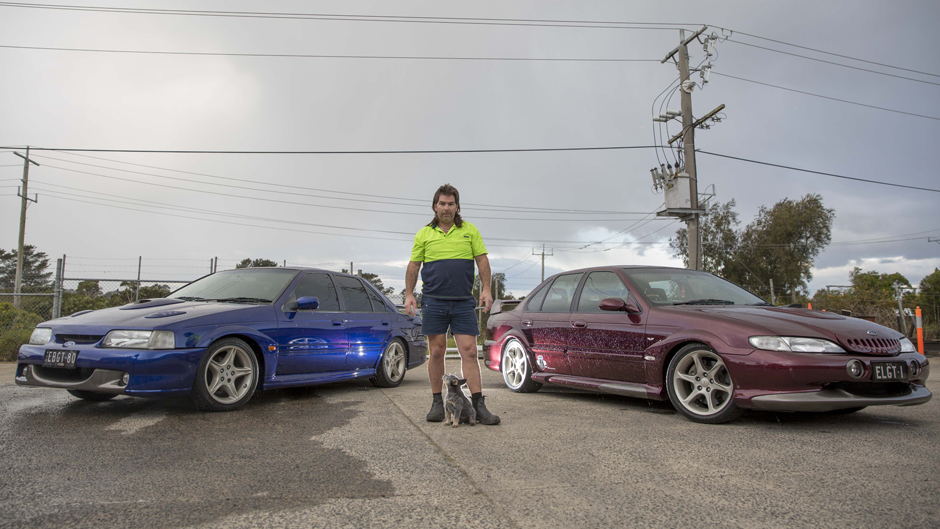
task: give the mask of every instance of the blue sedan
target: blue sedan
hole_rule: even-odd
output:
[[[201,410],[230,411],[245,405],[257,390],[302,386],[365,378],[381,388],[399,386],[407,369],[421,365],[426,360],[427,342],[421,334],[421,319],[400,313],[394,304],[367,282],[355,276],[314,269],[288,268],[253,268],[224,271],[206,276],[161,299],[145,299],[121,307],[81,312],[39,324],[27,344],[20,347],[15,381],[18,385],[62,388],[80,399],[104,401],[120,394],[144,397],[189,396]]]

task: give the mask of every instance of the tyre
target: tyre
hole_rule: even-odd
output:
[[[515,339],[509,339],[504,347],[500,366],[503,376],[504,382],[509,389],[515,392],[524,393],[537,392],[543,385],[530,379],[532,373],[525,348],[519,340]]]
[[[407,367],[407,357],[404,344],[397,338],[390,341],[383,352],[378,364],[375,376],[370,380],[376,387],[385,388],[391,388],[400,385],[404,378]]]
[[[694,422],[713,424],[730,422],[740,416],[742,411],[733,401],[734,386],[730,373],[720,356],[704,344],[689,344],[678,351],[668,366],[666,385],[669,398],[673,406],[682,414]]]
[[[212,344],[203,357],[198,367],[191,395],[192,400],[199,409],[205,411],[232,411],[244,406],[254,394],[258,383],[259,375],[258,361],[251,347],[239,338],[224,338]]]
[[[107,401],[117,396],[117,394],[109,393],[101,393],[84,390],[67,390],[68,393],[80,399],[88,401]]]

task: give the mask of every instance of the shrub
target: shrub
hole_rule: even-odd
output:
[[[45,319],[40,316],[26,311],[15,309],[11,303],[0,303],[0,361],[7,362],[15,361],[20,345],[27,343],[34,327]]]

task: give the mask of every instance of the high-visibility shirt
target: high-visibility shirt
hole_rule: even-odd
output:
[[[422,227],[415,236],[410,261],[424,263],[422,269],[423,295],[441,299],[472,299],[472,289],[474,277],[474,257],[488,253],[477,228],[466,220],[459,228],[455,223],[446,234],[437,224]]]

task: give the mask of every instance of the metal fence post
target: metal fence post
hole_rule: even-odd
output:
[[[54,288],[53,309],[52,318],[55,319],[61,317],[61,311],[63,284],[62,286],[63,274],[63,259],[57,259],[55,277]]]
[[[139,301],[140,282],[141,274],[142,260],[142,256],[139,256],[138,273],[137,277],[136,288],[135,301]]]

